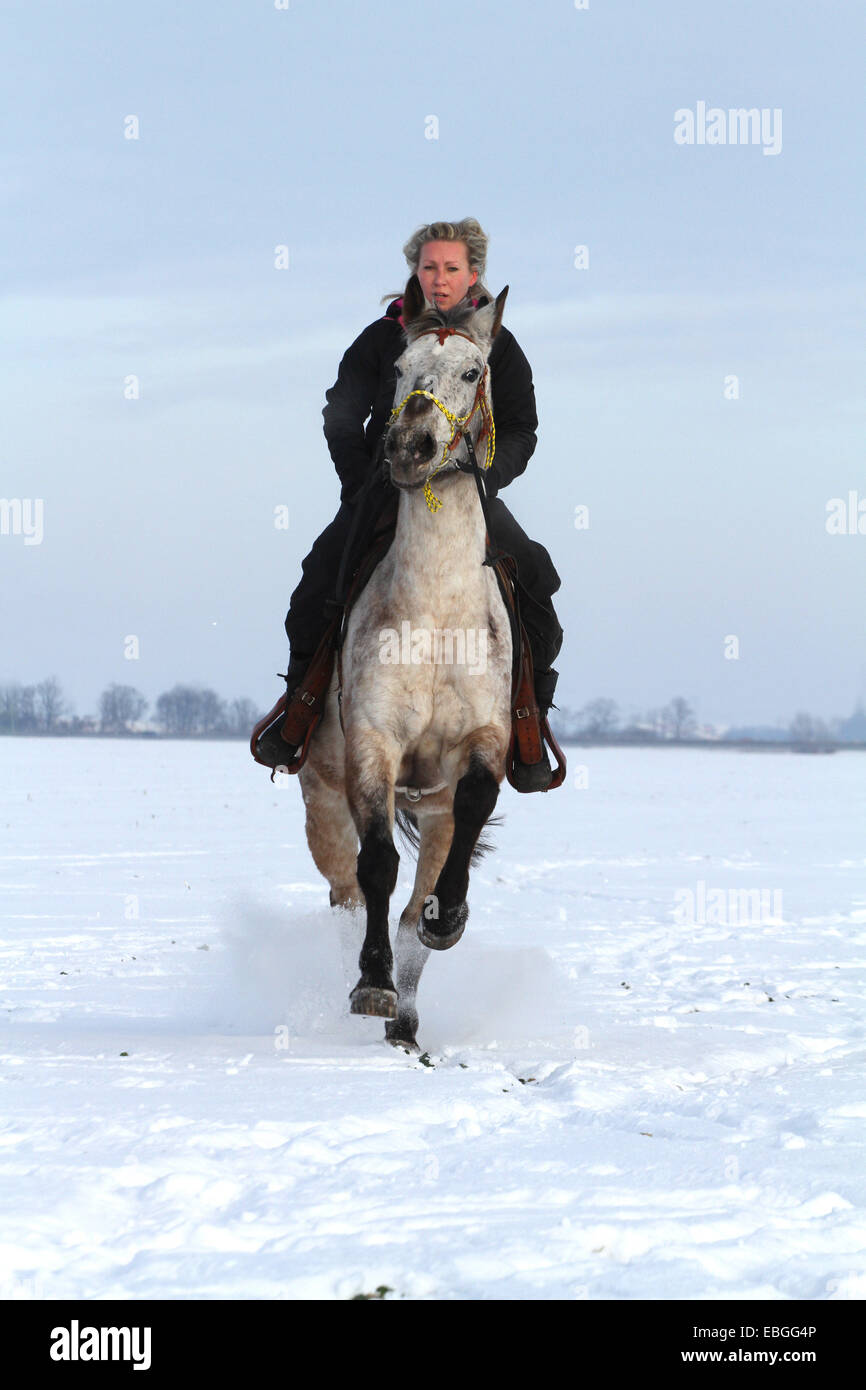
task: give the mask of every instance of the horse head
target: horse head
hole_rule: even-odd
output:
[[[414,276],[404,298],[403,315],[407,344],[395,365],[397,379],[393,412],[385,443],[385,457],[393,485],[409,491],[426,485],[434,473],[441,478],[458,468],[456,445],[465,426],[476,440],[482,428],[481,398],[488,407],[492,396],[486,365],[492,344],[501,324],[508,285],[500,293],[494,302],[477,309],[465,303],[446,311],[437,310],[424,296]]]

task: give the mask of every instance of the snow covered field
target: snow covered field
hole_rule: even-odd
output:
[[[0,1010],[0,1296],[28,1298],[349,1298],[387,1286],[389,1299],[863,1298],[866,1294],[866,1025],[866,758],[854,752],[822,757],[701,750],[570,749],[569,785],[546,796],[521,797],[504,787],[496,852],[474,871],[466,937],[450,952],[430,958],[419,992],[421,1060],[385,1046],[381,1021],[350,1017],[336,920],[306,848],[298,785],[272,786],[243,743],[0,739]],[[392,921],[405,903],[413,861],[404,849]]]

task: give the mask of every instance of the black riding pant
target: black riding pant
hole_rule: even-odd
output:
[[[291,597],[285,624],[293,655],[311,655],[317,647],[329,620],[324,604],[334,597],[338,574],[357,506],[364,508],[347,567],[349,578],[367,545],[373,525],[385,505],[393,499],[394,491],[390,483],[377,483],[357,497],[342,504],[335,518],[317,539],[302,566],[302,579]],[[550,668],[560,649],[564,634],[550,599],[562,583],[546,548],[528,537],[499,497],[488,500],[492,545],[515,557],[521,589],[521,615],[530,643],[535,670]]]

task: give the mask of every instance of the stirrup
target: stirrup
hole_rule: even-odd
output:
[[[250,742],[251,753],[256,762],[272,769],[271,781],[277,769],[293,775],[305,764],[310,742],[323,714],[334,661],[333,641],[336,625],[335,620],[326,631],[314,655],[310,658],[298,656],[293,657],[285,674],[287,689],[267,715],[254,726]]]
[[[523,793],[542,792],[549,790],[553,779],[553,771],[548,757],[546,748],[542,745],[542,755],[539,761],[529,764],[525,763],[520,759],[519,750],[515,746],[512,773],[512,784],[516,790]]]
[[[277,770],[289,772],[298,757],[298,748],[283,739],[282,734],[288,695],[283,694],[269,713],[253,729],[250,744],[251,752],[256,762],[271,769],[271,778],[272,782]]]

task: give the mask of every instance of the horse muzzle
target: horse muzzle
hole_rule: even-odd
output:
[[[391,481],[396,487],[411,488],[423,485],[429,473],[431,464],[440,452],[440,447],[429,430],[420,429],[398,441],[392,438],[389,442],[388,457]]]

